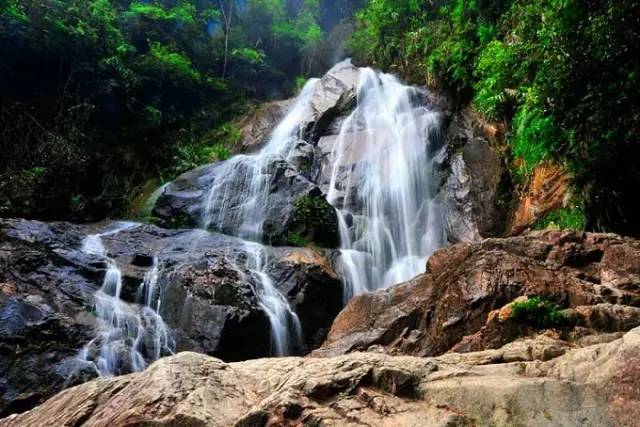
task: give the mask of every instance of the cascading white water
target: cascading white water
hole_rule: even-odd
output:
[[[152,268],[146,273],[139,290],[142,301],[141,305],[127,303],[121,299],[122,283],[122,273],[115,260],[109,257],[102,242],[103,237],[137,227],[139,224],[128,222],[119,222],[103,233],[90,235],[85,238],[82,245],[82,252],[103,258],[108,266],[101,287],[94,295],[97,324],[96,337],[81,350],[79,358],[84,361],[92,363],[100,376],[110,376],[122,373],[142,371],[147,367],[147,361],[157,360],[162,354],[172,354],[172,344],[167,327],[158,312],[160,300],[157,294],[158,262],[155,258]],[[156,307],[152,309],[155,300]]]
[[[226,161],[209,189],[204,206],[201,224],[203,229],[216,228],[216,224],[234,223],[238,224],[236,229],[223,231],[244,239],[247,261],[246,267],[254,277],[259,287],[255,292],[258,302],[270,321],[272,341],[272,355],[279,356],[293,354],[295,349],[299,349],[302,341],[302,332],[299,319],[284,296],[276,289],[266,270],[267,262],[267,252],[264,246],[256,242],[263,238],[263,226],[269,201],[269,185],[271,177],[270,165],[276,160],[288,161],[294,147],[301,137],[301,122],[318,79],[310,79],[303,88],[289,112],[273,131],[267,144],[258,153],[247,155],[238,155]],[[239,210],[227,209],[229,198],[238,196],[237,192],[241,192],[244,202]],[[235,221],[230,221],[228,217],[233,217]]]
[[[360,70],[357,91],[357,106],[344,122],[331,154],[332,167],[331,178],[327,199],[338,211],[341,242],[341,254],[338,267],[345,283],[345,298],[405,281],[424,271],[426,258],[436,249],[442,246],[444,240],[440,209],[436,200],[432,180],[438,158],[444,154],[444,147],[438,147],[439,115],[420,102],[421,94],[418,89],[401,84],[395,77],[366,68]]]
[[[273,131],[267,144],[259,152],[249,155],[238,155],[226,161],[221,172],[217,176],[208,192],[202,218],[202,228],[206,229],[221,224],[233,222],[238,224],[237,230],[226,230],[237,237],[258,241],[262,239],[266,208],[268,204],[270,173],[268,169],[274,159],[288,160],[294,146],[301,136],[301,120],[304,115],[318,79],[310,79],[305,85],[289,112]],[[236,191],[242,191],[245,200],[239,212],[226,208],[228,198],[236,196]],[[228,221],[227,216],[239,216],[235,221]]]
[[[246,241],[244,243],[247,257],[246,267],[256,279],[261,288],[255,290],[259,303],[269,320],[271,329],[272,355],[277,356],[284,356],[293,354],[296,348],[300,348],[302,341],[302,329],[298,316],[291,308],[287,300],[275,287],[271,278],[266,270],[268,263],[268,252],[262,244]]]

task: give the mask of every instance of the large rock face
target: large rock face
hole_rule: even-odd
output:
[[[502,156],[496,148],[498,139],[496,135],[500,131],[481,121],[479,117],[468,108],[452,115],[446,136],[449,152],[450,171],[443,189],[445,229],[448,241],[452,243],[463,242],[470,243],[479,241],[484,237],[499,236],[505,233],[506,208],[501,205],[502,187],[508,174],[503,164]]]
[[[268,139],[273,130],[286,114],[292,103],[292,99],[282,100],[269,102],[262,105],[257,108],[243,120],[239,124],[241,135],[240,139],[234,148],[234,151],[243,153],[253,151],[260,148]]]
[[[1,220],[0,225],[0,352],[0,415],[28,409],[61,389],[96,376],[96,371],[79,362],[78,353],[96,334],[95,293],[101,286],[107,266],[104,259],[81,252],[82,241],[87,235],[104,231],[108,226],[77,226],[63,223],[47,224],[35,221]],[[103,246],[122,272],[122,299],[133,313],[141,311],[139,288],[155,257],[158,267],[158,285],[161,290],[160,314],[168,326],[177,351],[189,350],[202,352],[231,361],[266,356],[271,352],[271,326],[259,300],[260,283],[248,267],[246,243],[232,237],[198,230],[164,230],[156,227],[139,225],[119,233],[102,237]],[[299,316],[304,339],[295,350],[301,354],[319,345],[323,340],[333,318],[342,307],[342,289],[328,259],[332,254],[322,250],[263,247],[266,273]]]
[[[0,349],[0,416],[22,411],[42,401],[66,386],[73,385],[73,373],[81,367],[76,362],[77,351],[93,337],[93,319],[89,313],[92,306],[92,295],[99,287],[99,267],[78,259],[70,249],[82,240],[83,234],[75,227],[48,226],[41,223],[19,222],[16,227],[8,227],[4,221],[0,233]],[[88,373],[88,378],[95,376]]]
[[[210,164],[186,173],[175,180],[166,188],[156,204],[154,214],[160,219],[159,224],[168,227],[200,227],[209,226],[220,232],[232,235],[242,234],[248,213],[244,210],[248,200],[253,196],[247,187],[253,183],[253,174],[255,165],[242,156],[238,156],[228,161]],[[286,245],[288,235],[295,230],[295,202],[302,197],[310,197],[323,198],[321,190],[285,160],[275,157],[264,165],[263,175],[269,180],[265,189],[268,199],[263,201],[254,210],[260,209],[262,224],[262,234],[264,241],[271,244]],[[338,244],[336,233],[324,235],[318,242],[334,247]],[[328,214],[327,221],[334,225],[328,229],[337,230],[337,218],[332,209]],[[312,229],[311,235],[317,231]]]
[[[535,328],[514,321],[509,314],[510,303],[522,296],[541,296],[568,310],[565,314],[571,323],[557,329],[561,337],[570,341],[597,331],[624,331],[639,324],[640,286],[640,242],[612,235],[551,231],[534,233],[524,236],[505,239],[488,239],[478,244],[457,244],[436,252],[428,261],[427,272],[406,283],[378,292],[359,296],[351,300],[334,322],[326,342],[314,355],[326,356],[366,350],[425,356],[438,355],[450,350],[463,351],[495,348],[519,336],[535,332]]]
[[[513,343],[500,349],[468,354],[450,354],[436,358],[392,357],[381,354],[355,354],[327,359],[299,358],[265,359],[232,364],[194,353],[183,353],[157,362],[144,373],[93,381],[65,391],[30,412],[0,420],[0,426],[57,426],[68,425],[109,426],[115,425],[200,426],[353,426],[371,425],[392,426],[575,426],[636,427],[640,411],[640,327],[611,342],[570,348],[552,339],[543,337]]]

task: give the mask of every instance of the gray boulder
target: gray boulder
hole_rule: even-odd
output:
[[[503,234],[506,221],[506,209],[501,204],[501,186],[507,174],[500,154],[481,133],[479,125],[470,111],[465,110],[455,114],[448,129],[447,138],[450,154],[450,172],[442,192],[444,198],[446,235],[449,242],[477,242],[482,238]]]

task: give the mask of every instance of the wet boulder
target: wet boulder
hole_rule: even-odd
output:
[[[322,198],[322,191],[288,162],[276,156],[255,162],[254,158],[239,156],[227,161],[205,166],[186,173],[178,178],[164,189],[155,206],[154,214],[159,224],[166,227],[204,227],[227,234],[251,236],[270,244],[281,245],[291,244],[290,234],[303,234],[317,243],[329,247],[338,245],[337,218],[334,210],[325,210],[327,227],[317,228],[310,222],[306,223],[304,230],[300,230],[300,217],[296,218],[296,202],[302,197]],[[260,173],[256,174],[255,167],[260,167]]]
[[[299,248],[274,248],[203,230],[172,230],[138,224],[100,238],[106,257],[82,251],[86,237],[114,229],[110,223],[80,226],[63,223],[48,224],[36,221],[0,220],[0,378],[0,413],[4,415],[27,410],[64,388],[97,376],[97,368],[91,364],[100,351],[100,340],[94,340],[103,326],[96,312],[96,303],[109,265],[117,265],[121,279],[121,294],[116,306],[127,312],[127,321],[150,329],[140,335],[141,343],[132,342],[130,338],[113,342],[116,359],[130,362],[117,368],[117,374],[133,371],[132,345],[151,363],[155,356],[144,352],[145,347],[153,347],[153,340],[167,338],[172,351],[197,351],[232,361],[273,355],[272,328],[263,304],[264,277],[268,277],[271,284],[300,322],[302,339],[289,349],[296,354],[303,354],[318,346],[341,307],[342,289],[329,260],[335,255],[328,251]],[[79,357],[84,349],[88,355]],[[156,312],[163,318],[160,324]],[[168,337],[163,338],[165,327]]]
[[[486,137],[478,117],[471,110],[464,110],[454,114],[447,129],[446,137],[449,151],[449,174],[443,188],[445,229],[448,241],[452,243],[461,242],[476,242],[486,237],[503,235],[506,228],[506,210],[504,189],[508,175],[499,152]]]
[[[68,227],[61,224],[47,225],[41,222],[0,220],[0,416],[29,409],[63,388],[94,377],[95,372],[83,371],[76,358],[78,351],[93,336],[92,295],[98,288],[99,269],[88,260],[80,258],[70,249],[81,241],[83,235],[77,227]]]
[[[273,130],[289,110],[293,102],[291,99],[268,102],[259,106],[244,119],[239,124],[241,137],[234,148],[234,152],[247,153],[258,149],[267,142]]]

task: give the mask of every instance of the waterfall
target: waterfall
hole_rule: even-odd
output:
[[[371,291],[405,281],[424,271],[426,258],[444,243],[443,229],[440,208],[435,196],[437,189],[433,178],[445,151],[438,137],[440,126],[439,114],[428,108],[422,100],[424,94],[416,88],[404,85],[392,76],[365,68],[360,70],[357,91],[357,106],[343,123],[331,154],[332,170],[327,199],[338,211],[341,246],[338,268],[345,284],[345,299],[364,292]]]
[[[337,211],[341,248],[335,267],[343,280],[345,302],[353,296],[405,281],[424,271],[427,257],[444,243],[443,228],[437,195],[436,171],[446,152],[439,137],[440,114],[427,106],[426,94],[418,89],[403,84],[393,76],[364,68],[357,71],[356,106],[341,124],[328,158],[320,167],[324,175],[328,175],[327,200]],[[255,154],[236,156],[222,164],[211,177],[211,184],[206,194],[201,223],[203,228],[210,228],[245,239],[247,267],[252,273],[259,289],[254,290],[260,305],[270,320],[273,352],[277,355],[289,354],[298,339],[299,329],[297,317],[285,298],[274,286],[265,268],[267,262],[266,251],[259,243],[265,240],[264,225],[268,210],[274,202],[271,186],[275,162],[282,162],[299,173],[294,162],[298,143],[312,143],[315,151],[320,141],[304,141],[304,119],[313,113],[311,104],[317,88],[324,91],[334,78],[330,72],[324,86],[312,79],[306,84],[289,112],[273,131],[268,143]],[[336,66],[333,70],[343,70],[351,64],[347,61]],[[239,195],[243,203],[237,203]]]
[[[298,316],[291,308],[287,300],[275,287],[271,278],[266,270],[268,263],[268,253],[265,246],[258,243],[245,241],[245,249],[247,256],[246,267],[255,278],[260,287],[255,292],[261,307],[269,319],[271,330],[271,344],[273,356],[284,356],[293,354],[302,346],[302,329]]]
[[[279,292],[266,270],[268,263],[268,256],[266,248],[258,242],[263,239],[263,225],[266,215],[265,210],[269,204],[271,168],[275,161],[288,162],[296,143],[300,141],[302,136],[302,121],[318,79],[309,79],[290,110],[273,131],[266,145],[258,153],[247,155],[238,155],[228,160],[221,166],[222,170],[217,173],[206,195],[202,214],[201,227],[205,229],[213,228],[243,239],[246,256],[246,267],[253,277],[256,286],[254,292],[260,306],[268,317],[271,329],[272,355],[279,356],[294,354],[302,346],[302,331],[299,319],[295,312],[290,306],[286,297]],[[229,197],[238,197],[238,192],[242,195],[244,202],[240,209],[227,209]],[[233,229],[220,229],[217,224],[237,223]]]
[[[238,155],[226,161],[221,171],[217,174],[206,196],[206,201],[203,211],[201,226],[205,229],[212,228],[216,229],[217,224],[236,223],[237,227],[231,230],[217,230],[243,238],[259,242],[264,234],[262,229],[265,217],[265,210],[268,205],[269,189],[269,182],[271,175],[270,167],[275,159],[288,160],[295,144],[301,137],[301,122],[318,79],[310,79],[305,85],[290,111],[273,131],[267,144],[258,153],[249,155]],[[226,208],[229,198],[237,196],[236,192],[241,192],[244,198],[244,204],[239,211]],[[228,220],[231,216],[235,220]]]
[[[148,361],[157,360],[162,354],[172,354],[172,344],[167,327],[158,312],[160,305],[157,284],[159,273],[158,259],[154,257],[152,268],[146,273],[138,291],[141,304],[129,304],[121,299],[123,283],[121,270],[115,260],[109,257],[101,238],[137,227],[140,224],[129,222],[117,222],[103,233],[89,235],[84,239],[81,250],[86,254],[101,257],[106,263],[107,267],[101,288],[95,294],[95,315],[97,320],[96,335],[80,352],[79,359],[93,364],[99,376],[110,376],[130,372],[137,372],[145,369]]]

